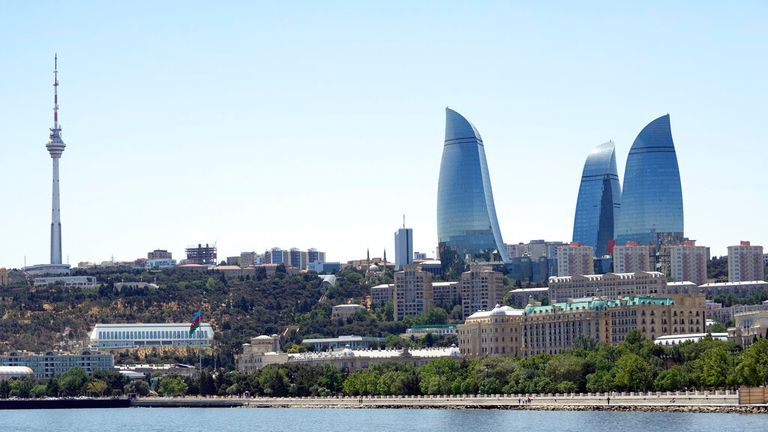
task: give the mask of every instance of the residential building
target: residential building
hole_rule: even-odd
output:
[[[364,306],[357,304],[343,304],[341,305],[336,305],[332,307],[331,320],[335,321],[340,319],[345,320],[352,317],[358,312],[364,312],[368,310]]]
[[[414,253],[413,248],[413,230],[410,228],[401,227],[394,235],[395,241],[395,270],[402,270],[404,266],[409,265],[413,263],[413,257]]]
[[[536,302],[540,302],[549,296],[549,287],[535,287],[533,288],[526,288],[516,289],[509,291],[509,303],[516,308],[523,308],[530,304],[534,304]]]
[[[707,283],[700,286],[705,292],[708,298],[713,298],[719,295],[727,295],[748,296],[754,293],[762,291],[768,291],[768,282],[761,280],[755,281],[726,282],[714,283]]]
[[[492,309],[494,305],[503,303],[503,298],[505,293],[503,277],[502,273],[494,271],[491,268],[477,265],[472,265],[469,271],[462,273],[460,280],[462,309],[463,315],[465,318],[478,311],[488,310]]]
[[[438,252],[444,269],[454,269],[461,266],[467,261],[491,261],[495,253],[499,254],[502,262],[508,261],[496,214],[483,141],[476,128],[460,114],[446,107],[446,118],[445,139],[439,177],[437,205]]]
[[[615,220],[621,205],[621,194],[615,156],[615,146],[611,140],[594,148],[588,156],[583,169],[574,218],[573,241],[592,247],[597,257],[610,255],[609,248],[614,238]]]
[[[297,248],[291,248],[289,252],[289,264],[294,267],[298,269],[305,270],[308,268],[308,251],[302,251]]]
[[[703,291],[692,283],[667,283],[664,274],[657,272],[639,272],[635,273],[610,273],[602,275],[581,275],[566,277],[549,277],[549,297],[551,302],[561,302],[566,300],[597,296],[602,296],[608,298],[615,298],[627,296],[642,296],[684,293],[695,293]]]
[[[246,268],[253,265],[257,264],[258,259],[257,258],[258,254],[252,251],[250,252],[241,252],[237,264],[242,268]]]
[[[326,253],[318,250],[314,248],[309,248],[307,252],[307,259],[309,263],[326,263]]]
[[[187,263],[190,264],[209,265],[213,265],[217,264],[217,249],[215,245],[213,246],[199,244],[195,247],[190,247],[186,248]]]
[[[453,281],[448,282],[432,282],[432,303],[433,305],[441,308],[450,313],[454,305],[461,305],[461,288],[459,282]]]
[[[201,323],[199,327],[194,333],[190,335],[190,323],[136,323],[134,324],[96,324],[89,334],[90,344],[94,347],[110,350],[118,350],[149,347],[210,347],[214,337],[214,331],[209,323]]]
[[[429,309],[432,305],[432,274],[422,271],[417,266],[411,265],[406,265],[403,270],[394,274],[393,302],[394,310],[394,320],[401,320],[405,317],[409,316],[413,317],[421,315]]]
[[[613,246],[613,272],[618,273],[626,273],[645,272],[653,270],[650,256],[651,251],[648,245],[641,245],[635,242],[627,242],[626,244]]]
[[[57,352],[50,352],[43,354],[38,354],[21,351],[15,351],[4,354],[0,354],[0,366],[19,366],[31,368],[36,379],[43,380],[62,375],[74,367],[78,367],[84,370],[89,375],[98,370],[112,370],[114,367],[114,359],[112,355],[98,352],[85,350],[77,354]]]
[[[736,320],[735,319],[736,314],[759,311],[768,311],[768,302],[760,304],[752,305],[733,305],[729,307],[714,308],[707,310],[707,317],[715,320],[721,323],[726,324]]]
[[[39,287],[56,285],[60,285],[69,288],[94,288],[99,286],[96,277],[92,276],[53,276],[51,277],[38,277],[34,278],[34,287]]]
[[[278,265],[282,264],[286,266],[290,265],[289,251],[285,251],[278,247],[274,247],[270,250],[265,252],[265,263]]]
[[[645,337],[652,340],[659,336],[681,332],[701,333],[705,331],[704,304],[703,296],[693,296],[656,297],[652,296],[634,297],[625,297],[613,300],[598,297],[558,303],[548,306],[530,305],[523,309],[517,309],[507,306],[496,306],[493,310],[477,312],[466,319],[465,323],[458,326],[458,337],[461,353],[466,356],[480,356],[502,354],[526,357],[538,354],[557,354],[571,347],[575,341],[585,338],[613,345],[621,343],[630,331],[636,329]]]
[[[683,196],[676,153],[671,133],[670,118],[668,114],[656,119],[647,125],[638,135],[631,148],[625,165],[621,209],[618,216],[615,234],[615,243],[620,245],[632,241],[642,244],[652,244],[656,245],[680,243],[684,237],[683,220]]]
[[[584,275],[593,274],[594,268],[594,249],[590,246],[584,245],[577,242],[573,242],[567,246],[561,246],[557,248],[557,266],[558,276],[563,276]]]
[[[505,244],[506,252],[507,250],[507,255],[510,260],[515,258],[525,256],[525,243],[518,243],[516,244]]]
[[[384,305],[387,303],[393,303],[394,284],[381,284],[376,286],[371,287],[371,305],[374,307],[379,307]]]
[[[164,250],[156,249],[156,250],[149,252],[148,251],[147,258],[149,260],[169,260],[173,259],[172,257],[172,253],[166,250]]]
[[[729,282],[765,280],[765,268],[763,260],[763,246],[752,246],[749,241],[741,241],[739,246],[728,246],[728,274]]]
[[[414,261],[421,260],[427,260],[427,253],[426,253],[415,251],[413,254],[413,259]]]
[[[670,246],[670,261],[671,279],[675,281],[690,281],[698,285],[706,284],[707,280],[707,264],[710,258],[710,252],[709,247],[701,246],[696,246],[695,241],[689,240],[682,243],[682,244]]]
[[[509,277],[513,279],[515,283],[521,286],[529,284],[540,284],[546,281],[549,274],[549,259],[545,256],[540,256],[536,259],[526,255],[525,256],[510,258],[510,262],[506,265]]]

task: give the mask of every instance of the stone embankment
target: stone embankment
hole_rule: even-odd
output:
[[[713,412],[768,413],[768,405],[739,405],[738,392],[727,390],[722,391],[702,392],[601,393],[587,394],[504,395],[452,395],[418,396],[308,397],[284,398],[256,397],[252,398],[223,398],[236,406],[263,408],[323,408],[368,409],[372,408],[439,409],[501,409],[586,411],[590,410],[609,411],[663,412],[693,412],[704,413]],[[152,406],[195,406],[189,403],[191,398],[172,399],[162,398],[142,398],[143,401],[155,401]],[[216,398],[200,398],[209,401]]]

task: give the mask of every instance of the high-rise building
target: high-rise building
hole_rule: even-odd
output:
[[[594,249],[590,246],[584,245],[577,242],[573,242],[569,245],[565,246],[561,246],[557,248],[557,268],[558,276],[590,275],[594,273]]]
[[[149,260],[171,260],[172,258],[172,253],[166,250],[162,250],[156,249],[156,250],[149,252],[148,251],[147,258]]]
[[[671,132],[669,114],[650,122],[635,139],[628,156],[625,170],[621,205],[615,233],[616,245],[632,241],[642,244],[652,243],[657,246],[664,244],[680,244],[683,240],[683,199],[677,159]]]
[[[413,248],[413,230],[410,228],[406,228],[404,226],[394,233],[395,239],[395,270],[401,270],[406,265],[412,264],[414,255]]]
[[[485,267],[476,265],[472,265],[469,271],[462,273],[460,280],[461,297],[463,317],[465,318],[477,311],[492,309],[497,304],[502,304],[505,291],[504,287],[503,274],[499,272],[494,271],[489,267]]]
[[[614,239],[615,219],[620,207],[621,193],[616,164],[614,143],[610,141],[596,147],[590,152],[584,165],[575,213],[573,233],[573,241],[593,247],[597,257],[609,255],[609,243]]]
[[[730,282],[765,280],[765,267],[763,261],[763,246],[752,246],[749,241],[741,241],[739,246],[728,246],[728,277]]]
[[[496,251],[504,262],[508,261],[496,214],[483,141],[478,131],[471,123],[458,113],[446,107],[446,120],[445,141],[440,169],[437,204],[438,245],[440,258],[444,269],[454,268],[455,263],[465,263],[469,261],[490,261]]]
[[[689,240],[682,243],[684,244],[670,246],[670,275],[672,280],[677,281],[690,281],[698,285],[706,284],[707,280],[707,264],[710,258],[710,252],[709,247],[701,246],[697,246],[694,241]]]
[[[307,252],[307,258],[309,263],[324,263],[326,260],[326,256],[325,252],[318,251],[318,250],[314,248],[310,248]]]
[[[515,244],[505,244],[506,252],[507,250],[507,255],[510,260],[514,258],[521,257],[525,254],[525,244],[521,243]]]
[[[392,297],[394,309],[394,316],[395,320],[401,320],[407,316],[419,316],[428,310],[432,304],[432,277],[431,273],[420,270],[417,266],[411,265],[406,265],[402,271],[395,272],[394,279],[394,286],[392,290]]]
[[[626,244],[613,246],[613,268],[615,273],[625,273],[646,272],[652,270],[652,264],[650,256],[651,251],[649,245],[642,245],[635,242],[627,242]]]
[[[294,267],[298,269],[305,270],[308,268],[308,252],[299,250],[298,248],[291,248],[288,254],[289,260],[286,264]]]
[[[213,265],[217,264],[217,250],[216,246],[210,246],[207,244],[203,246],[199,244],[195,247],[186,248],[187,262],[190,264]]]

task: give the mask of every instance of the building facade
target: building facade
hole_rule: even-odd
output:
[[[602,296],[609,298],[615,298],[627,296],[643,296],[658,295],[670,292],[676,293],[680,292],[697,291],[696,285],[681,287],[669,287],[664,274],[657,272],[638,272],[636,273],[611,273],[600,275],[581,275],[565,277],[550,277],[549,282],[549,295],[550,301],[562,302],[571,299]]]
[[[343,304],[341,305],[336,305],[332,307],[331,320],[345,320],[354,316],[358,312],[364,312],[368,310],[363,306],[358,304]]]
[[[453,268],[457,263],[461,265],[467,261],[489,261],[497,250],[502,261],[508,261],[496,214],[483,140],[475,127],[460,114],[446,107],[446,122],[445,139],[439,177],[437,205],[438,246],[440,258],[444,269]]]
[[[211,265],[217,265],[217,248],[213,246],[199,244],[195,247],[186,248],[187,264]]]
[[[651,252],[649,245],[641,245],[635,242],[629,242],[623,245],[616,245],[613,250],[613,271],[616,273],[626,273],[645,272],[653,270],[650,256]]]
[[[404,266],[412,264],[414,259],[413,242],[413,229],[404,227],[399,229],[394,235],[395,241],[395,270],[401,270]]]
[[[697,246],[694,241],[689,240],[677,245],[673,245],[669,247],[670,259],[670,276],[673,281],[690,281],[698,285],[706,284],[707,280],[707,264],[710,258],[710,251],[709,247],[701,246]]]
[[[559,246],[557,249],[557,276],[589,275],[594,273],[594,249],[590,246],[574,242],[566,246]]]
[[[157,249],[147,253],[147,259],[150,260],[171,260],[172,258],[172,253],[166,250],[163,250]]]
[[[763,246],[752,246],[749,241],[741,241],[739,246],[728,246],[728,274],[729,282],[765,280],[765,266],[763,260]]]
[[[58,285],[70,288],[94,288],[99,286],[96,277],[92,276],[52,276],[50,277],[38,277],[34,278],[34,286],[38,287]]]
[[[98,370],[112,370],[114,367],[114,357],[110,354],[87,351],[83,351],[78,354],[63,353],[57,352],[50,352],[43,354],[37,354],[26,352],[12,352],[5,354],[0,354],[0,366],[22,366],[32,368],[35,378],[40,379],[48,379],[53,377],[62,375],[74,367],[82,368],[89,375]]]
[[[669,243],[675,244],[681,242],[684,236],[683,221],[684,219],[682,189],[676,153],[671,133],[670,118],[668,114],[653,120],[639,133],[630,150],[625,168],[621,206],[615,235],[616,245],[632,241],[642,244],[653,244],[657,246]]]
[[[462,273],[460,280],[462,312],[465,318],[478,311],[483,311],[492,309],[494,305],[503,303],[503,298],[505,294],[503,274],[492,270],[492,268],[473,265],[469,271]]]
[[[432,305],[432,274],[422,271],[417,266],[411,265],[406,265],[403,270],[395,273],[394,278],[393,296],[394,316],[394,320],[401,320],[408,316],[414,317],[421,315],[429,309]]]
[[[186,323],[137,323],[135,324],[96,324],[89,334],[90,343],[93,347],[110,350],[119,350],[149,347],[210,347],[214,337],[214,332],[211,325],[207,323],[201,323],[199,327],[194,333],[190,334],[190,325]]]
[[[573,241],[592,246],[597,257],[609,255],[609,244],[614,238],[615,222],[620,206],[621,194],[615,156],[615,147],[613,142],[609,141],[596,147],[590,152],[584,165],[577,201],[574,220]]]
[[[612,300],[601,298],[590,298],[544,306],[530,305],[523,309],[515,309],[508,306],[498,306],[492,310],[475,313],[466,319],[465,323],[458,326],[459,347],[463,356],[482,356],[504,354],[526,357],[538,354],[557,354],[571,347],[575,341],[584,338],[614,345],[619,344],[631,330],[637,329],[644,337],[652,340],[659,336],[681,332],[701,333],[705,330],[704,304],[703,295],[692,297],[688,296],[668,297],[628,297]]]

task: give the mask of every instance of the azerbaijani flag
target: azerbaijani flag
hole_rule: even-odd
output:
[[[193,335],[196,330],[200,327],[201,316],[201,312],[199,309],[194,316],[192,321],[190,325],[189,334],[191,336]]]

